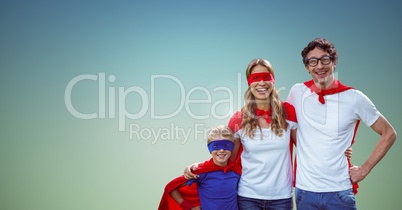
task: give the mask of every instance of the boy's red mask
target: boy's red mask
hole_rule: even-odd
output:
[[[275,82],[275,78],[274,77],[271,73],[266,72],[262,72],[260,73],[254,73],[250,75],[247,81],[249,86],[252,84],[250,83],[256,82],[265,81],[274,83]]]

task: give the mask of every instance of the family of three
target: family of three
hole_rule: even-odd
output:
[[[250,62],[246,71],[248,87],[244,97],[245,101],[244,107],[232,116],[227,126],[216,126],[210,129],[207,139],[209,150],[212,156],[210,160],[192,165],[186,168],[183,175],[173,180],[167,184],[158,209],[211,209],[284,210],[293,210],[293,186],[295,194],[294,198],[297,210],[340,210],[356,210],[355,194],[357,190],[357,183],[363,180],[390,149],[396,139],[396,133],[392,126],[378,110],[369,98],[361,92],[343,84],[333,76],[338,60],[338,53],[333,44],[324,38],[317,38],[310,42],[301,52],[304,66],[313,79],[302,83],[296,84],[291,88],[286,102],[282,102],[274,85],[275,77],[272,65],[266,59],[255,59]],[[371,154],[361,167],[350,165],[348,148],[353,144],[360,121],[380,135],[378,142]],[[292,161],[294,145],[296,149],[296,158]]]

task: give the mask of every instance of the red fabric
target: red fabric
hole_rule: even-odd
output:
[[[296,112],[295,111],[294,107],[290,104],[286,102],[284,103],[283,103],[287,116],[287,120],[295,122],[297,122]],[[293,164],[293,153],[294,143],[295,141],[291,137],[289,145],[291,159]],[[296,177],[295,175],[295,171],[293,171],[293,181],[292,183],[294,187],[295,185]],[[297,164],[295,160],[294,163],[295,166]]]
[[[325,101],[324,96],[341,92],[351,89],[353,89],[353,87],[346,86],[341,83],[337,80],[334,81],[327,89],[323,90],[320,89],[315,85],[313,80],[309,80],[311,81],[306,81],[304,84],[308,87],[309,87],[312,92],[316,92],[319,97],[319,102],[323,104],[325,104]]]
[[[233,132],[234,133],[241,129],[241,125],[243,117],[243,115],[241,111],[237,111],[231,118],[229,121],[228,126]],[[240,144],[238,151],[236,156],[235,163],[241,166],[241,160],[240,156],[243,150],[242,144]]]
[[[292,105],[287,102],[284,102],[282,103],[284,108],[287,115],[287,120],[294,122],[297,122],[297,119],[295,110],[293,106],[294,105]]]
[[[256,109],[256,116],[258,117],[262,117],[266,119],[267,123],[271,123],[271,119],[270,118],[272,114],[271,109],[270,107],[267,111],[262,110],[258,109]]]
[[[228,126],[233,132],[234,133],[235,133],[239,130],[241,129],[241,124],[243,117],[243,115],[241,111],[237,111],[231,118],[229,121]]]
[[[351,146],[353,145],[355,141],[355,137],[360,123],[360,119],[359,121],[357,121],[354,132],[354,134],[353,138],[351,142]],[[359,186],[358,183],[352,183],[354,194],[357,194]],[[351,164],[349,157],[348,160],[348,166],[350,167],[352,166],[352,162]]]
[[[183,200],[181,204],[180,203],[180,207],[184,210],[191,210],[193,206],[192,203],[186,200]]]
[[[223,167],[219,166],[214,163],[212,157],[210,160],[206,161],[198,166],[198,168],[194,173],[198,174],[210,172],[219,170],[223,170],[225,173],[229,171],[233,171],[238,174],[239,174],[240,176],[242,171],[240,166],[229,160],[227,166]]]
[[[179,176],[168,183],[166,186],[159,205],[158,210],[169,210],[182,209],[178,203],[170,196],[170,192],[171,192],[182,184],[187,182],[188,180],[183,177],[185,176]],[[218,166],[214,163],[212,158],[199,165],[198,169],[194,173],[198,174],[210,172],[219,170],[223,170],[226,174],[227,171],[233,171],[241,175],[241,166],[229,160],[227,166],[225,167]],[[186,185],[178,189],[180,193],[184,200],[186,200],[194,206],[200,206],[200,200],[198,195],[197,186],[195,182],[190,186]]]
[[[261,72],[259,73],[254,73],[250,75],[247,81],[249,86],[254,82],[266,81],[274,83],[275,82],[275,78],[274,77],[271,73],[265,72]]]
[[[178,203],[170,196],[170,192],[171,192],[178,187],[187,181],[184,177],[185,176],[181,176],[176,178],[169,182],[166,186],[159,205],[158,210],[177,210],[182,209]],[[185,186],[178,189],[183,198],[189,202],[194,206],[200,206],[200,201],[198,195],[197,185],[195,184],[194,184],[190,186]]]

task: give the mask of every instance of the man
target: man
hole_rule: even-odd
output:
[[[290,91],[287,101],[295,107],[299,127],[297,132],[296,183],[296,204],[298,209],[354,210],[356,208],[353,185],[364,179],[389,150],[396,139],[396,132],[387,120],[379,112],[369,98],[359,91],[344,85],[334,78],[334,72],[339,57],[333,44],[324,38],[317,38],[308,44],[302,51],[303,62],[308,73],[312,76],[312,80],[294,85]],[[373,129],[380,137],[377,145],[371,155],[361,167],[351,167],[349,172],[349,162],[343,152],[352,144],[360,121]]]

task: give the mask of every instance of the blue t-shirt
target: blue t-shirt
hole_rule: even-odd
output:
[[[211,172],[199,174],[199,178],[195,180],[189,180],[186,184],[191,185],[193,181],[197,183],[199,197],[200,197],[201,206],[203,210],[223,210],[221,209],[230,210],[238,210],[237,199],[237,193],[238,183],[240,175],[232,171],[229,171],[225,173],[221,170]]]

